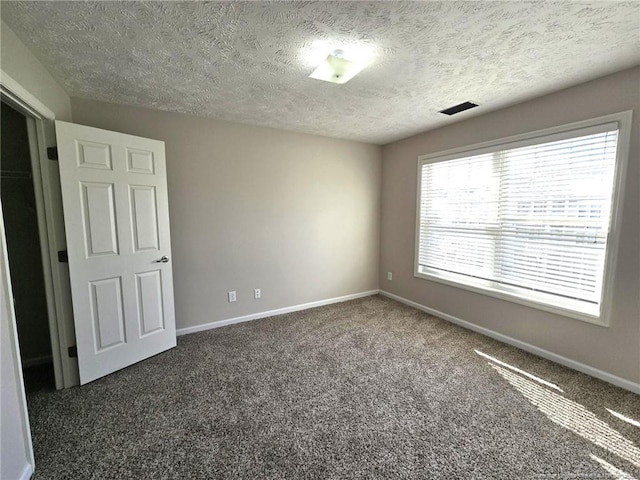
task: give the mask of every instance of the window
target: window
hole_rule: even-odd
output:
[[[415,276],[442,282],[595,323],[605,324],[612,271],[617,232],[614,221],[628,142],[631,113],[627,112],[597,119],[439,154],[419,157],[419,165]]]

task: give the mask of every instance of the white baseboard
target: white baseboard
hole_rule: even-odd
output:
[[[33,469],[32,465],[28,463],[24,468],[22,473],[18,479],[19,480],[28,480],[32,477],[33,473]]]
[[[282,308],[228,319],[220,320],[208,323],[190,327],[180,328],[176,330],[177,336],[189,334],[230,325],[259,319],[318,307],[326,305],[338,303],[378,294],[380,290],[372,290],[363,292],[302,304]]]
[[[625,379],[576,361],[562,356],[533,345],[499,333],[437,310],[388,292],[380,290],[380,294],[417,309],[497,340],[516,347],[531,353],[612,384],[635,393],[640,394],[640,384]]]
[[[25,368],[31,367],[48,363],[52,363],[52,356],[50,355],[46,355],[44,356],[36,357],[22,360],[22,367]]]

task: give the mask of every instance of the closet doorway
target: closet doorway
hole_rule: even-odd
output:
[[[1,174],[0,199],[12,290],[21,362],[24,372],[25,386],[28,391],[67,388],[79,384],[77,360],[71,355],[75,341],[68,269],[68,264],[59,261],[66,248],[58,165],[56,151],[47,147],[55,144],[53,113],[31,96],[6,74],[0,79],[0,170]]]
[[[55,390],[55,384],[47,303],[43,269],[42,246],[39,231],[32,161],[27,124],[27,119],[24,115],[3,102],[0,109],[1,122],[0,153],[0,165],[1,177],[0,192],[2,204],[11,279],[19,342],[26,390]]]

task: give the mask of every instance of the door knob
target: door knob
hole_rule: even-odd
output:
[[[159,260],[155,260],[154,263],[168,263],[169,261],[169,257],[167,256],[162,256]]]

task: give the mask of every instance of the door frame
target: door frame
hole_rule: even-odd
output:
[[[55,114],[0,68],[0,92],[3,101],[26,116],[29,139],[29,146],[36,204],[47,309],[56,389],[68,388],[79,384],[77,359],[68,356],[68,348],[75,344],[75,335],[73,331],[73,312],[71,306],[71,293],[67,266],[58,263],[58,250],[62,250],[60,242],[64,242],[64,225],[61,198],[56,203],[55,196],[60,197],[60,191],[54,191],[55,182],[59,185],[59,179],[52,178],[47,153],[47,129],[50,128],[49,141],[55,141],[52,126]],[[44,123],[49,122],[51,127]]]

